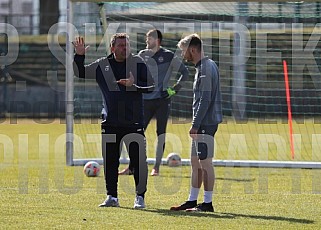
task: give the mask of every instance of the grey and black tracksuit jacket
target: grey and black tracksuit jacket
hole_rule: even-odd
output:
[[[220,87],[218,67],[214,61],[206,57],[201,60],[195,65],[196,70],[193,88],[194,97],[193,104],[193,114],[192,127],[198,129],[202,126],[211,126],[216,125],[222,122],[222,111],[221,104],[222,100],[221,96]]]
[[[130,55],[125,62],[118,62],[114,59],[114,55],[112,54],[107,57],[103,57],[88,65],[84,65],[85,57],[84,55],[75,55],[74,60],[74,69],[75,75],[79,77],[79,78],[96,79],[102,93],[104,101],[104,108],[107,114],[105,123],[112,126],[127,127],[143,127],[144,122],[143,115],[143,106],[142,93],[152,92],[154,88],[153,80],[143,60],[136,55]],[[135,79],[133,86],[129,87],[124,86],[117,83],[118,80],[129,77],[129,72],[132,72]]]

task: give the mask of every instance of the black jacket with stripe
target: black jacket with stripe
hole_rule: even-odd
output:
[[[136,55],[131,55],[123,62],[117,62],[112,54],[106,57],[100,58],[88,65],[84,65],[85,55],[78,55],[76,54],[74,58],[74,73],[78,78],[95,79],[101,90],[104,101],[104,108],[107,113],[106,120],[103,122],[108,125],[118,127],[143,127],[144,120],[143,117],[143,102],[142,93],[148,93],[153,91],[154,87],[154,82],[143,60]],[[134,83],[132,86],[128,87],[118,84],[117,81],[121,79],[128,78],[130,71],[134,77]]]

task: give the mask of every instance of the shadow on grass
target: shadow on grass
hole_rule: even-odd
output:
[[[149,212],[158,214],[162,215],[173,216],[194,216],[205,217],[220,218],[231,219],[235,218],[231,215],[227,213],[221,214],[223,213],[219,213],[213,212],[215,213],[207,212],[193,212],[175,211],[171,211],[168,209],[150,209],[146,208],[148,209],[138,209],[138,211]],[[133,210],[132,208],[122,207],[121,208],[125,209],[129,209]]]
[[[233,218],[237,218],[239,217],[244,218],[248,218],[264,220],[270,220],[281,221],[285,221],[293,223],[310,224],[314,224],[315,222],[316,221],[306,219],[302,219],[286,217],[276,216],[270,216],[256,215],[244,214],[226,213],[222,213],[220,214],[231,215],[235,217]]]
[[[236,178],[227,178],[217,177],[214,179],[218,180],[227,181],[242,182],[242,183],[245,182],[252,182],[256,180],[255,178],[250,179]],[[186,176],[176,175],[178,176],[174,175],[169,176],[172,178],[191,178],[191,176]],[[166,176],[162,176],[165,177],[169,177],[167,174]]]
[[[139,211],[147,212],[158,213],[156,214],[171,216],[189,216],[208,217],[226,219],[248,218],[249,219],[267,220],[280,221],[284,221],[292,223],[309,224],[314,224],[315,222],[316,221],[306,219],[302,219],[286,217],[278,216],[266,216],[260,215],[240,214],[234,213],[216,212],[212,213],[208,212],[193,212],[175,211],[171,211],[167,209],[142,209]]]
[[[256,180],[257,179],[252,178],[254,179],[249,179],[235,178],[225,178],[217,177],[214,179],[219,180],[227,181],[242,182],[252,182]]]

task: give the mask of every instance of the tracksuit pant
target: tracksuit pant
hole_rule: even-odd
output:
[[[117,198],[118,196],[118,174],[119,160],[123,143],[125,143],[133,169],[134,181],[135,179],[136,194],[143,197],[147,189],[147,177],[148,171],[146,159],[146,142],[143,127],[139,128],[135,127],[116,127],[105,124],[101,124],[102,132],[102,152],[104,164],[104,172],[106,187],[107,194]]]

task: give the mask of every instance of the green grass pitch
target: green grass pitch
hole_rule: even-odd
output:
[[[320,170],[296,169],[240,168],[233,168],[215,167],[215,173],[217,178],[213,200],[216,213],[196,213],[174,212],[169,211],[170,206],[181,203],[187,199],[190,180],[190,168],[187,166],[175,168],[170,168],[164,165],[161,169],[161,177],[149,177],[146,199],[147,208],[143,210],[136,210],[132,209],[134,198],[133,179],[129,176],[121,176],[119,182],[119,190],[120,208],[98,208],[97,206],[105,197],[104,182],[102,174],[96,178],[89,178],[84,175],[81,167],[70,167],[65,165],[65,150],[62,144],[66,126],[59,121],[41,124],[28,120],[19,120],[17,125],[4,122],[0,125],[0,194],[1,200],[0,217],[1,229],[88,229],[92,228],[109,229],[321,229],[321,223],[320,213],[321,207],[321,187]],[[188,159],[189,143],[186,133],[190,124],[181,125],[169,124],[169,131],[178,135],[184,135],[184,149],[183,157]],[[240,124],[241,128],[234,125],[232,132],[240,134],[254,132],[254,125],[250,124],[246,125]],[[223,125],[217,135],[217,145],[230,142],[224,138],[229,130]],[[277,129],[280,136],[287,137],[287,128],[282,126]],[[301,148],[301,156],[308,153],[312,148],[302,147],[306,142],[302,141]],[[318,129],[315,125],[305,129],[309,134],[305,138]],[[222,157],[229,152],[222,147],[218,155]],[[256,130],[264,129],[265,127],[258,126]],[[199,202],[202,202],[202,192],[199,197]],[[252,141],[246,134],[246,141]],[[275,147],[271,146],[270,151],[274,151]],[[300,130],[296,125],[293,130]],[[147,138],[153,135],[151,131]],[[152,157],[151,149],[148,154]]]

